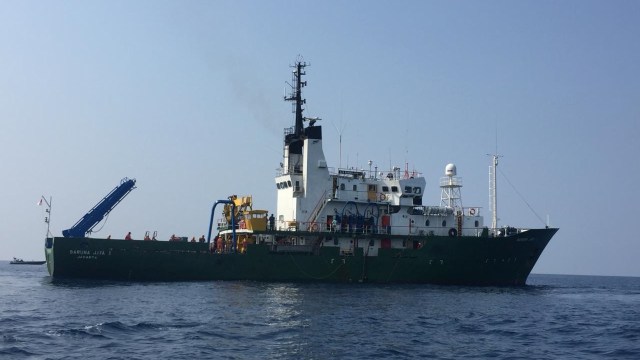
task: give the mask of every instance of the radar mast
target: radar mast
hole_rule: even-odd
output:
[[[284,97],[286,101],[294,101],[294,106],[295,120],[294,135],[299,138],[303,133],[303,110],[302,105],[306,103],[306,99],[302,99],[302,88],[306,86],[307,82],[302,80],[302,76],[305,75],[304,69],[308,64],[299,58],[292,67],[296,70],[293,71],[292,80],[293,84],[288,84],[292,87],[292,91],[288,96]]]
[[[460,211],[463,209],[462,205],[461,194],[462,180],[457,175],[457,170],[455,164],[447,164],[445,168],[445,177],[441,178],[440,182],[441,192],[441,206],[449,207]]]

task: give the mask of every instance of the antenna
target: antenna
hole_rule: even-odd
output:
[[[342,158],[342,135],[346,126],[346,124],[342,124],[342,118],[341,121],[340,130],[332,121],[332,124],[334,127],[339,136],[339,169],[342,168],[341,162]]]

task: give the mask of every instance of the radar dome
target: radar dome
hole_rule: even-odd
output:
[[[457,174],[456,166],[454,164],[450,163],[451,164],[447,164],[445,168],[445,175],[448,176],[456,176]]]

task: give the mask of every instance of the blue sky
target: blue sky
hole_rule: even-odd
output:
[[[406,164],[424,173],[427,181],[426,204],[439,203],[438,181],[447,163],[454,162],[465,185],[462,192],[464,206],[480,206],[489,224],[488,156],[497,146],[500,154],[499,195],[500,224],[529,227],[543,226],[538,215],[560,229],[533,270],[538,273],[640,276],[640,237],[635,226],[639,206],[640,154],[640,3],[636,1],[300,1],[95,1],[82,2],[0,1],[0,165],[0,258],[43,258],[44,208],[35,205],[41,195],[53,196],[52,231],[56,236],[69,227],[125,177],[136,178],[138,186],[111,214],[98,235],[120,237],[130,231],[140,239],[146,230],[157,230],[162,239],[173,233],[197,237],[206,231],[211,203],[232,194],[253,194],[256,207],[275,211],[274,175],[282,156],[282,130],[293,123],[290,104],[282,101],[285,82],[290,80],[290,66],[300,54],[309,63],[306,114],[323,118],[325,152],[331,167],[339,164],[338,132],[342,132],[342,164],[366,168],[369,159],[381,168]]]

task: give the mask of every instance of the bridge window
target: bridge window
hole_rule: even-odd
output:
[[[382,192],[389,192],[389,187],[387,186],[382,186]]]
[[[414,186],[413,191],[416,194],[420,194],[421,192],[421,188],[419,187],[415,187]]]
[[[398,187],[396,186],[392,186],[391,188],[392,192],[399,192]]]
[[[412,193],[412,188],[409,186],[405,186],[404,188],[404,192],[408,194]]]

